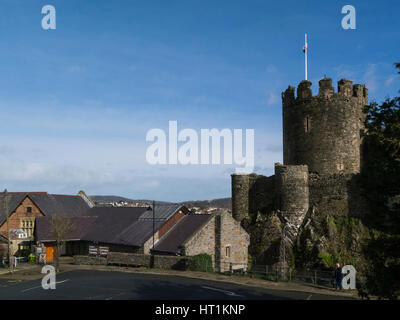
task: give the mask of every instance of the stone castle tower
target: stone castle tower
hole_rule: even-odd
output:
[[[338,195],[347,199],[348,194],[347,185],[352,176],[360,172],[361,164],[361,148],[365,117],[363,107],[368,104],[368,89],[363,85],[357,84],[353,85],[352,81],[345,79],[339,80],[337,93],[333,88],[331,79],[325,78],[319,81],[319,89],[318,94],[313,96],[310,81],[302,81],[297,88],[297,97],[294,87],[289,86],[282,94],[283,128],[283,164],[275,163],[275,175],[268,177],[255,174],[232,174],[232,213],[234,218],[243,223],[259,213],[269,216],[272,212],[278,212],[280,221],[286,226],[284,232],[289,246],[295,240],[306,215],[310,208],[316,206],[324,199]],[[338,191],[337,185],[341,186]]]
[[[364,115],[362,111],[363,107],[368,104],[368,91],[366,87],[358,84],[353,85],[351,80],[342,79],[338,83],[338,93],[334,92],[331,79],[325,78],[319,81],[319,90],[318,95],[312,96],[311,81],[302,81],[297,88],[297,98],[295,97],[294,88],[290,87],[282,94],[283,110],[283,156],[285,165],[308,165],[309,171],[324,174],[331,174],[339,172],[350,173],[358,173],[360,169],[360,150],[361,140],[360,131],[364,126]]]

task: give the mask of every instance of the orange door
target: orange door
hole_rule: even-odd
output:
[[[54,248],[55,250],[54,246],[47,246],[46,249],[46,262],[50,262],[53,261],[54,257]]]

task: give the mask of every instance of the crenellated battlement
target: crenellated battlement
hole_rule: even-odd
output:
[[[307,164],[311,172],[326,173],[357,173],[360,169],[360,153],[361,133],[364,129],[364,118],[363,107],[368,104],[368,89],[363,85],[354,83],[348,79],[342,79],[337,82],[337,93],[332,84],[332,79],[325,77],[319,81],[318,95],[313,95],[311,81],[304,80],[299,83],[296,96],[294,87],[290,86],[282,93],[283,113],[283,131],[284,165],[296,165]]]
[[[319,88],[318,95],[313,96],[312,89],[312,82],[307,80],[301,81],[297,88],[297,94],[295,97],[295,87],[289,86],[282,94],[282,101],[284,106],[287,106],[299,101],[304,100],[316,98],[331,99],[336,97],[340,99],[341,98],[357,98],[358,101],[366,105],[368,104],[368,90],[365,85],[357,84],[353,84],[352,80],[344,79],[338,80],[337,93],[332,84],[332,79],[325,77],[319,81]]]

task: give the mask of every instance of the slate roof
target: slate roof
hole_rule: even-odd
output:
[[[162,205],[160,206],[156,205],[155,208],[155,212],[154,216],[155,220],[162,221],[168,220],[171,217],[179,210],[181,209],[185,211],[185,213],[188,213],[188,210],[184,206],[176,204],[172,205]],[[139,219],[142,220],[153,220],[153,211],[151,210],[147,210],[146,212],[141,215]]]
[[[96,219],[96,217],[68,217],[70,225],[71,223],[71,228],[65,236],[65,240],[76,240],[81,238],[87,231],[89,227]],[[55,236],[52,230],[51,223],[51,217],[45,216],[47,217],[37,217],[35,221],[35,225],[36,239],[43,242],[48,241],[55,241]]]
[[[98,217],[83,236],[81,240],[93,241],[97,241],[106,243],[121,244],[137,246],[141,246],[152,234],[152,221],[143,221],[139,224],[138,218],[148,209],[141,207],[96,207],[87,211],[87,214]],[[158,229],[163,223],[158,222],[156,226]]]
[[[148,217],[148,212],[152,218],[152,211],[145,207],[94,207],[86,211],[84,217],[74,217],[75,221],[79,226],[77,232],[68,236],[69,239],[88,241],[95,241],[103,243],[127,245],[141,247],[146,241],[152,237],[153,231],[153,219]],[[185,207],[181,206],[165,208],[156,207],[156,213],[160,211],[160,215],[154,220],[154,230],[156,231],[175,213],[179,210],[188,211]],[[36,220],[36,233],[38,241],[55,240],[49,234],[49,224],[51,217],[38,217]]]
[[[180,252],[180,248],[185,241],[187,240],[197,231],[205,224],[206,224],[213,215],[207,214],[189,214],[180,219],[177,224],[162,237],[155,245],[155,252],[163,252],[179,254]]]
[[[67,195],[49,194],[46,192],[9,192],[8,194],[9,214],[11,214],[25,198],[27,196],[35,203],[44,214],[46,216],[58,215],[61,216],[83,216],[90,207],[88,205],[82,197],[78,195]],[[4,192],[0,192],[0,225],[6,220],[5,205],[5,199]]]

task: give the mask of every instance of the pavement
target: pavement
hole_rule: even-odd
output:
[[[133,268],[106,266],[80,266],[69,264],[61,264],[61,272],[56,275],[56,290],[44,290],[41,286],[41,266],[35,265],[20,266],[14,273],[0,274],[0,299],[22,299],[35,300],[39,299],[84,300],[126,300],[200,300],[205,299],[232,300],[326,300],[357,299],[356,292],[337,292],[331,289],[284,282],[276,282],[237,276],[229,276],[211,273]]]

